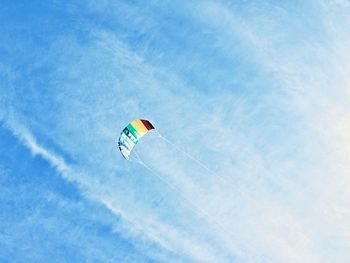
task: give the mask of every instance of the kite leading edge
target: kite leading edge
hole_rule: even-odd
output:
[[[140,139],[148,132],[153,129],[154,129],[154,127],[148,120],[138,119],[134,120],[124,128],[120,135],[118,142],[118,144],[120,151],[125,159],[129,160],[129,157],[131,152],[133,148]]]

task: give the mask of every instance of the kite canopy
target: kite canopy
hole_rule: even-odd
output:
[[[147,120],[137,119],[138,120],[134,120],[124,128],[119,138],[118,143],[119,148],[124,158],[129,159],[129,158],[131,151],[138,141],[148,132],[153,129],[154,129],[153,125]]]

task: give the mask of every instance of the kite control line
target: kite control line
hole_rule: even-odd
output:
[[[168,139],[163,136],[156,130],[155,131],[158,135],[158,137],[162,139],[164,141],[170,145],[176,150],[182,153],[195,162],[203,168],[210,173],[214,175],[216,175],[216,173],[209,168],[199,160],[190,154],[179,147],[175,144],[173,143]]]
[[[178,193],[180,197],[193,207],[196,212],[197,216],[206,220],[211,223],[219,229],[224,233],[228,233],[228,230],[219,223],[214,219],[211,218],[210,214],[209,214],[204,210],[200,207],[195,204],[192,200],[188,199],[178,187],[166,180],[155,171],[149,166],[143,162],[139,155],[138,155],[136,151],[132,154],[136,157],[130,158],[130,161],[134,161],[145,168],[146,169],[153,175],[160,179],[161,181],[167,185],[174,191]]]

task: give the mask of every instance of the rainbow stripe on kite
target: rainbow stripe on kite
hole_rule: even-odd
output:
[[[131,151],[138,141],[148,132],[153,129],[154,129],[154,127],[148,120],[139,119],[135,120],[134,120],[124,128],[119,138],[118,143],[119,148],[123,156],[127,159],[129,159],[129,158]]]

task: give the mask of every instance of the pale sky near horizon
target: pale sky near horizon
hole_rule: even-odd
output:
[[[184,262],[236,263],[277,262],[350,262],[350,2],[346,0],[292,1],[165,0],[137,1],[118,0],[38,1],[2,0],[0,11],[0,262]],[[132,120],[140,118],[149,119],[166,141],[150,131],[135,148],[145,165],[125,160],[118,151],[117,140],[122,129]]]

